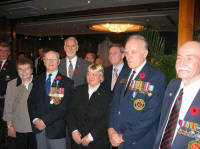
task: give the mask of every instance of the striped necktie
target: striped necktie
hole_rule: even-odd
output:
[[[126,94],[126,93],[128,90],[130,86],[130,84],[136,72],[137,71],[132,71],[132,73],[131,74],[128,82],[124,93],[124,97]]]
[[[73,72],[73,66],[71,60],[69,61],[68,72],[69,78],[71,78],[72,80]]]
[[[52,74],[49,74],[47,79],[45,83],[45,92],[46,94],[44,95],[48,96],[50,87],[51,87],[51,78]]]
[[[117,68],[114,68],[113,71],[112,79],[111,90],[113,90],[116,83],[118,76],[118,72],[117,74],[118,70]]]
[[[170,149],[172,144],[176,128],[177,127],[179,114],[182,102],[183,90],[184,89],[181,89],[176,99],[175,103],[171,112],[170,115],[167,126],[165,129],[165,130],[162,140],[161,144],[160,149]]]

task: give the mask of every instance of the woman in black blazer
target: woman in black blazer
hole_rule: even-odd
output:
[[[111,92],[104,89],[104,87],[101,83],[104,79],[103,74],[104,74],[102,65],[93,64],[88,67],[87,74],[87,80],[88,84],[79,86],[75,89],[73,98],[70,103],[69,126],[69,131],[72,136],[72,149],[109,149],[109,141],[107,131],[108,126],[109,105],[112,98]]]

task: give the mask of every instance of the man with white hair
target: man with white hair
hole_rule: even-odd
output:
[[[123,70],[119,76],[118,81],[116,84],[112,101],[110,111],[110,119],[108,132],[110,141],[113,147],[118,147],[118,149],[149,149],[153,148],[154,141],[156,136],[160,113],[162,101],[164,96],[165,86],[165,76],[159,71],[153,68],[146,62],[146,58],[148,54],[148,48],[147,43],[143,36],[133,35],[127,41],[125,47],[125,55],[129,68]]]
[[[162,108],[161,113],[160,122],[156,139],[154,146],[154,149],[195,149],[200,148],[200,99],[199,101],[200,95],[200,42],[194,41],[188,41],[181,45],[178,49],[176,64],[176,70],[178,78],[171,81],[168,86],[166,90]]]

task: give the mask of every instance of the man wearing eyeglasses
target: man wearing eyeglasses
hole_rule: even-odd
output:
[[[46,68],[46,73],[40,75],[35,78],[32,90],[28,99],[28,105],[29,113],[33,131],[36,133],[37,147],[39,149],[66,149],[66,123],[64,119],[66,112],[67,108],[67,104],[71,97],[73,84],[73,81],[65,76],[61,75],[58,70],[58,66],[60,62],[59,53],[52,50],[47,50],[44,55],[44,64]]]
[[[74,80],[74,87],[75,87],[82,84],[86,83],[86,70],[90,63],[78,57],[77,54],[79,48],[77,39],[74,37],[69,37],[65,40],[64,45],[64,50],[66,54],[66,58],[63,58],[59,66],[59,70],[61,73],[62,74]]]
[[[2,119],[3,110],[4,106],[4,98],[6,91],[8,81],[9,81],[17,77],[17,73],[14,61],[12,61],[8,60],[8,56],[10,55],[10,47],[9,43],[1,41],[0,42],[0,127],[0,148],[3,148],[5,144],[5,139],[6,133],[4,133],[8,131],[5,130],[4,132],[4,126],[6,127],[6,124]],[[9,140],[12,140],[12,139],[9,138]],[[11,141],[7,141],[9,142]]]

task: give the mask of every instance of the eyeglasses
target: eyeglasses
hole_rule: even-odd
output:
[[[65,45],[66,48],[76,48],[78,46],[76,45]]]
[[[53,61],[58,60],[58,58],[55,58],[45,57],[42,59],[48,61],[52,60]]]

